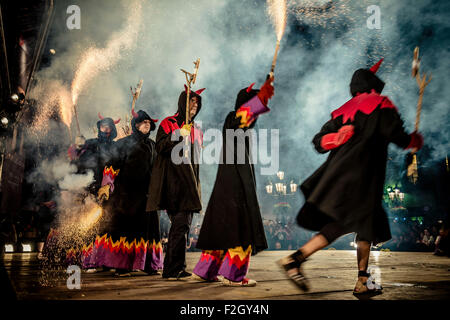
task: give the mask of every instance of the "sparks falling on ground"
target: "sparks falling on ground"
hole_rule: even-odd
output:
[[[142,23],[142,4],[140,0],[135,0],[131,4],[127,1],[122,1],[125,11],[128,15],[125,25],[125,29],[113,35],[107,43],[105,48],[98,48],[93,46],[87,49],[80,59],[71,87],[72,93],[72,99],[73,105],[76,105],[80,94],[88,85],[100,72],[110,70],[123,56],[126,52],[136,47],[138,34]]]
[[[86,230],[88,230],[95,226],[96,224],[100,219],[102,215],[103,210],[101,206],[95,205],[92,209],[83,214],[80,220],[80,225],[81,229]]]
[[[267,0],[267,11],[270,17],[275,28],[278,42],[280,41],[284,33],[286,25],[287,17],[287,9],[286,0]]]

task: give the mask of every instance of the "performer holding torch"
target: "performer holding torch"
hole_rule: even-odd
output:
[[[259,90],[252,89],[254,83],[238,92],[234,108],[226,117],[223,127],[223,146],[216,180],[211,197],[208,204],[198,240],[197,247],[203,250],[200,258],[193,271],[197,280],[204,281],[219,281],[218,276],[222,276],[223,285],[230,286],[247,287],[256,285],[256,281],[246,277],[248,270],[251,256],[267,248],[267,243],[263,227],[259,203],[257,199],[254,166],[250,160],[251,151],[249,138],[245,132],[254,127],[259,116],[270,111],[268,107],[268,101],[274,95],[273,77],[269,77]],[[232,131],[231,139],[226,139]]]
[[[250,287],[258,283],[254,280],[246,277],[249,267],[250,257],[267,248],[267,244],[257,197],[254,167],[250,160],[251,155],[250,142],[245,132],[254,127],[259,116],[270,111],[268,107],[268,101],[274,95],[273,76],[281,38],[284,31],[286,12],[285,0],[281,1],[268,1],[269,7],[269,13],[274,15],[277,32],[277,43],[270,73],[259,91],[252,88],[254,83],[238,92],[234,109],[226,117],[223,127],[223,146],[216,180],[211,197],[208,204],[196,248],[202,249],[202,254],[194,270],[194,278],[200,281],[218,281],[220,275],[223,284],[227,286]],[[227,139],[229,132],[235,133],[232,139]]]
[[[356,232],[358,277],[354,290],[354,295],[372,291],[381,292],[381,286],[372,281],[367,271],[371,245],[375,245],[389,240],[391,236],[387,215],[382,206],[382,200],[388,149],[388,144],[393,143],[404,149],[421,149],[424,140],[418,132],[406,133],[396,107],[387,96],[381,95],[385,83],[375,75],[382,61],[382,59],[369,69],[359,69],[353,75],[350,85],[350,90],[353,98],[331,113],[331,118],[312,140],[318,153],[330,153],[327,161],[300,186],[305,198],[305,203],[299,212],[297,218],[298,224],[304,228],[320,232],[297,251],[279,261],[289,278],[301,289],[308,290],[309,286],[302,270],[303,264],[310,255],[332,243],[339,237],[347,233]]]
[[[198,158],[202,145],[202,132],[194,121],[202,107],[201,89],[196,91],[191,91],[190,86],[195,81],[198,68],[199,60],[194,63],[196,71],[192,74],[182,70],[186,74],[187,84],[178,99],[178,109],[176,114],[163,120],[158,129],[156,139],[156,145],[157,157],[154,164],[148,193],[147,212],[166,210],[172,223],[169,232],[167,251],[164,259],[163,278],[170,280],[186,280],[192,275],[186,271],[186,241],[194,213],[198,212],[202,209],[200,180]],[[182,155],[178,152],[183,150]]]

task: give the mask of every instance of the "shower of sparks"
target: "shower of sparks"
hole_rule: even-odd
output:
[[[91,47],[87,49],[80,59],[71,87],[72,93],[72,103],[76,105],[80,94],[87,86],[100,72],[110,70],[126,52],[130,50],[136,46],[139,30],[142,23],[142,5],[141,1],[135,1],[131,4],[127,1],[122,1],[125,7],[125,11],[128,15],[125,29],[113,35],[104,48]]]
[[[58,114],[65,125],[70,128],[70,125],[73,114],[73,110],[70,92],[66,86],[60,82],[54,80],[48,81],[43,80],[35,87],[34,87],[30,93],[30,97],[37,101],[37,113],[31,128],[34,131],[42,133],[48,129],[48,120],[53,117],[54,114]]]
[[[374,3],[369,0],[362,0],[357,2],[349,0],[290,0],[288,4],[288,13],[292,15],[300,25],[309,28],[310,32],[316,30],[319,37],[312,40],[305,39],[304,43],[298,45],[305,45],[311,48],[320,47],[335,43],[338,36],[340,43],[345,43],[345,46],[354,50],[347,51],[343,50],[342,56],[350,58],[354,58],[356,53],[359,59],[355,63],[363,66],[368,63],[368,58],[372,62],[376,62],[390,50],[384,35],[384,29],[378,30],[368,30],[366,20],[370,14],[355,14],[355,12],[366,12],[367,7]],[[383,70],[388,73],[392,68],[392,64],[387,61],[383,65]]]
[[[99,231],[100,226],[106,223],[103,214],[103,209],[96,202],[94,196],[86,194],[82,192],[66,191],[62,191],[60,201],[61,208],[58,211],[57,221],[55,227],[46,242],[43,253],[43,258],[41,261],[41,270],[39,280],[41,286],[51,286],[60,285],[66,278],[65,270],[69,264],[74,264],[81,265],[82,261],[82,250],[92,244]]]
[[[270,17],[275,28],[278,42],[280,41],[284,33],[286,25],[287,15],[287,9],[286,0],[267,0],[267,11]]]
[[[80,223],[81,228],[85,230],[88,230],[92,228],[100,219],[102,215],[102,209],[99,205],[95,205],[91,210],[82,215]]]

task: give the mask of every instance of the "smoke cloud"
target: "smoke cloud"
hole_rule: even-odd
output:
[[[355,69],[369,67],[381,58],[386,58],[377,74],[387,83],[384,92],[396,105],[404,120],[407,131],[413,131],[418,94],[417,84],[410,74],[413,49],[418,44],[421,49],[421,72],[431,72],[434,78],[425,91],[420,130],[424,134],[426,147],[419,154],[425,164],[445,157],[450,144],[448,118],[450,91],[444,87],[449,81],[450,56],[449,23],[450,2],[444,1],[423,1],[413,4],[408,1],[330,1],[288,0],[288,18],[275,72],[275,96],[270,102],[271,112],[258,120],[257,128],[280,129],[280,168],[285,171],[288,178],[300,183],[324,162],[327,156],[316,153],[311,144],[312,137],[330,117],[331,112],[350,99],[349,82]],[[204,129],[221,128],[226,115],[233,108],[238,91],[256,81],[255,89],[261,86],[270,68],[276,42],[276,36],[266,11],[266,1],[243,0],[239,1],[202,0],[189,2],[174,0],[170,1],[138,1],[142,6],[142,24],[132,49],[125,52],[121,60],[106,70],[96,73],[80,93],[77,106],[82,133],[88,138],[94,137],[98,112],[116,119],[130,113],[131,103],[130,88],[143,79],[144,85],[135,110],[145,109],[151,117],[162,119],[176,113],[178,96],[183,89],[185,78],[180,68],[193,71],[193,60],[201,59],[199,74],[194,89],[207,88],[202,94],[203,106],[197,119],[202,121]],[[89,47],[106,48],[115,34],[129,27],[127,2],[103,1],[79,1],[58,1],[56,16],[48,45],[56,50],[50,66],[40,71],[36,77],[42,82],[53,80],[68,88],[75,76],[75,70],[80,58]],[[217,165],[202,165],[201,170],[202,190],[205,208],[212,189],[217,169]],[[65,10],[72,3],[81,8],[81,30],[68,30],[65,21],[68,17]],[[380,7],[380,29],[368,29],[367,20],[371,15],[366,9],[374,4]],[[390,157],[395,161],[403,160],[404,152],[393,146],[390,150]],[[259,191],[262,196],[267,177],[257,176]],[[261,195],[263,211],[266,203]],[[34,94],[38,101],[41,94]]]

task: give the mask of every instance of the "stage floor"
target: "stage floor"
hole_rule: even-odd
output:
[[[323,250],[312,256],[304,265],[305,274],[310,279],[311,291],[306,293],[299,290],[287,280],[275,261],[289,253],[285,251],[265,251],[252,258],[248,276],[258,282],[257,287],[225,287],[218,283],[202,283],[194,281],[165,281],[159,275],[147,276],[140,272],[135,272],[130,278],[116,278],[108,271],[92,274],[81,272],[81,289],[68,290],[65,278],[61,278],[50,286],[41,286],[40,281],[39,262],[36,254],[5,254],[3,260],[4,266],[9,275],[18,299],[31,300],[109,300],[113,299],[130,300],[150,299],[155,300],[251,300],[255,299],[288,300],[353,300],[357,299],[352,293],[356,280],[357,271],[356,264],[356,251]],[[378,268],[381,283],[384,288],[383,294],[370,297],[375,300],[437,300],[450,298],[450,259],[446,257],[438,257],[430,253],[392,252],[371,252],[370,266]],[[199,257],[200,252],[188,252],[187,257],[188,271],[192,271]]]

